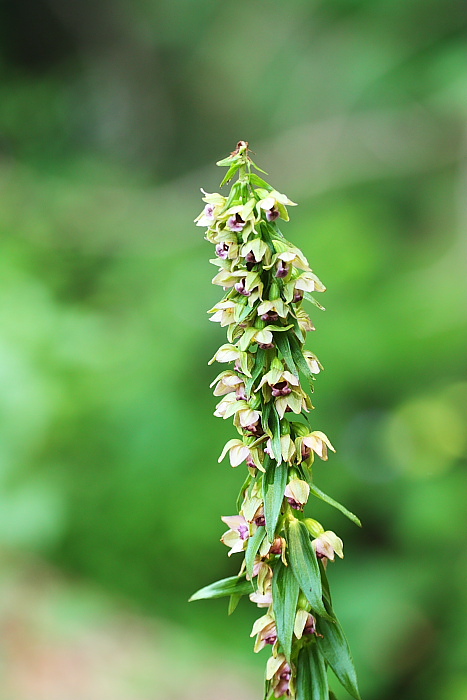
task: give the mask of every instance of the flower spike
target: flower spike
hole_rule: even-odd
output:
[[[228,196],[203,191],[205,206],[194,223],[206,229],[205,239],[214,246],[215,257],[211,262],[219,269],[212,282],[224,288],[225,296],[210,310],[211,320],[227,330],[227,342],[218,349],[209,363],[229,363],[212,382],[214,396],[220,397],[214,415],[226,419],[231,417],[239,435],[226,443],[218,462],[228,456],[231,466],[247,470],[238,500],[238,514],[221,517],[229,528],[220,539],[229,549],[228,556],[242,555],[239,575],[219,581],[196,592],[191,599],[230,596],[229,614],[243,595],[265,612],[254,624],[251,636],[256,637],[255,653],[268,646],[272,653],[266,665],[265,700],[284,697],[299,700],[319,700],[333,696],[328,687],[327,670],[329,666],[352,698],[360,700],[355,671],[348,646],[333,610],[326,573],[328,563],[344,556],[341,538],[304,513],[313,495],[331,504],[359,524],[358,518],[315,486],[311,470],[315,456],[327,461],[329,451],[336,451],[327,436],[310,424],[309,413],[314,408],[304,385],[324,369],[316,355],[304,347],[307,333],[316,330],[303,305],[308,301],[325,310],[309,293],[325,291],[325,286],[313,272],[304,253],[285,239],[277,223],[290,220],[287,208],[296,204],[253,172],[260,169],[250,160],[248,143],[240,140],[232,153],[216,164],[229,168],[220,186],[236,179]]]

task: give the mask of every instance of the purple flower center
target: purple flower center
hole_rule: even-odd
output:
[[[247,525],[239,525],[238,529],[237,530],[241,539],[244,540],[248,539],[249,535],[249,529]]]
[[[222,259],[227,259],[229,252],[230,246],[225,243],[221,243],[217,245],[215,251],[217,256]]]
[[[277,269],[276,276],[276,277],[281,278],[285,278],[289,274],[290,266],[283,261],[281,259]]]
[[[259,343],[258,345],[260,348],[265,350],[274,348],[274,343]]]
[[[268,221],[272,221],[278,218],[280,213],[276,208],[272,207],[272,208],[266,211],[266,217]]]
[[[258,527],[263,526],[266,524],[265,517],[264,515],[260,515],[256,518],[255,519],[255,523]]]
[[[247,398],[244,384],[240,384],[237,388],[236,390],[236,394],[237,400],[247,400]]]
[[[298,290],[294,292],[293,301],[293,303],[300,303],[303,299],[303,292],[300,290]]]
[[[206,204],[205,208],[204,209],[204,213],[205,217],[211,220],[214,220],[214,208],[215,208],[213,204]]]
[[[302,444],[302,456],[305,460],[309,458],[311,454],[312,451],[311,448],[307,447],[306,445]]]
[[[282,542],[281,538],[276,538],[271,546],[269,551],[271,554],[275,554],[278,555],[282,553]]]
[[[251,251],[246,254],[245,259],[246,263],[257,263],[254,253]]]
[[[292,498],[287,498],[288,503],[289,503],[292,508],[299,511],[303,510],[303,505],[299,503]]]
[[[247,291],[245,287],[245,278],[242,278],[239,282],[234,285],[235,288],[237,292],[245,296],[251,296],[252,292],[251,291]]]
[[[273,397],[285,396],[289,395],[292,391],[287,381],[283,381],[277,383],[271,387]]]
[[[255,436],[260,436],[264,434],[261,424],[258,421],[255,423],[245,427],[244,429],[247,434]]]
[[[256,465],[251,455],[252,454],[249,454],[245,461],[246,465],[251,468],[256,468]]]
[[[279,320],[279,316],[276,311],[271,310],[267,312],[261,316],[261,319],[265,321],[271,321],[271,322]]]
[[[311,615],[310,615],[306,624],[303,631],[304,634],[316,634],[316,623],[315,618]]]
[[[242,231],[244,227],[246,222],[242,219],[238,213],[229,218],[227,222],[229,229],[238,232]]]

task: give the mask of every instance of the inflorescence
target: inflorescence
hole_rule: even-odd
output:
[[[271,644],[273,650],[266,667],[265,698],[288,696],[301,700],[321,700],[335,697],[329,689],[327,674],[328,665],[348,692],[358,700],[359,695],[354,667],[345,637],[333,611],[326,571],[327,562],[343,556],[343,540],[303,512],[311,494],[334,506],[359,525],[358,518],[313,484],[312,466],[316,455],[323,461],[334,448],[325,434],[310,427],[309,414],[314,405],[301,383],[310,383],[323,368],[316,355],[304,348],[307,333],[316,330],[303,304],[304,300],[324,309],[311,293],[325,291],[325,287],[311,269],[303,253],[285,239],[278,227],[278,220],[289,221],[287,207],[296,205],[255,173],[246,142],[240,141],[232,154],[216,164],[229,167],[222,186],[238,176],[227,197],[203,192],[205,207],[195,221],[198,227],[206,227],[206,239],[215,246],[215,258],[210,261],[220,269],[212,281],[227,292],[211,311],[211,320],[227,328],[227,343],[221,346],[210,361],[231,365],[214,379],[214,395],[220,399],[213,414],[224,419],[231,417],[240,437],[227,441],[218,462],[228,456],[233,468],[245,462],[247,473],[238,498],[238,514],[221,518],[228,528],[221,539],[231,554],[244,553],[239,574],[201,589],[191,599],[230,596],[229,613],[233,612],[241,597],[248,594],[251,601],[266,611],[253,625],[256,652]]]

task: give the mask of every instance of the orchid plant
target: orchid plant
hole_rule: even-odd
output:
[[[316,456],[325,461],[334,449],[326,434],[311,427],[309,417],[313,404],[303,384],[311,385],[323,367],[314,353],[304,349],[306,334],[315,328],[303,305],[304,300],[324,309],[311,293],[325,291],[325,287],[311,269],[303,253],[285,239],[278,226],[278,220],[289,221],[287,207],[296,205],[252,170],[263,172],[251,161],[247,142],[240,141],[231,155],[216,164],[229,167],[221,187],[237,177],[228,196],[203,192],[205,207],[195,221],[198,227],[206,227],[206,239],[215,246],[216,257],[211,261],[219,270],[212,282],[224,288],[225,296],[211,310],[211,319],[227,329],[227,343],[221,346],[209,363],[225,363],[229,366],[214,379],[214,395],[220,399],[214,414],[224,419],[231,417],[240,437],[227,441],[218,462],[228,457],[233,468],[245,462],[246,476],[237,501],[238,514],[221,517],[228,529],[220,539],[229,549],[228,555],[244,554],[238,575],[210,584],[193,595],[191,600],[229,596],[229,615],[244,595],[266,612],[254,623],[251,636],[255,636],[255,653],[271,644],[272,652],[266,666],[265,700],[286,696],[302,700],[328,700],[335,697],[328,687],[328,666],[351,696],[359,700],[356,675],[348,644],[334,612],[326,573],[328,563],[343,557],[343,540],[316,520],[304,515],[304,509],[311,495],[337,508],[359,526],[358,518],[316,486],[313,479],[313,463]]]

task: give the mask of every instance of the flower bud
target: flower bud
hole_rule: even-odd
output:
[[[311,518],[307,518],[303,521],[311,535],[314,537],[319,537],[324,531],[323,526],[317,521]]]

